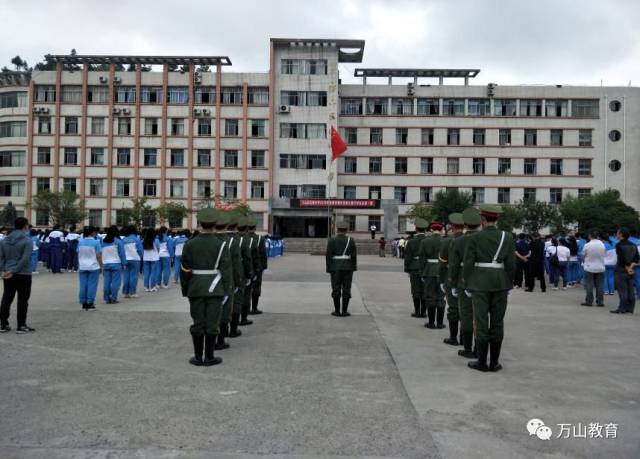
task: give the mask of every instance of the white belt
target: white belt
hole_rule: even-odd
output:
[[[437,259],[427,259],[426,261],[429,263],[439,263],[439,260]]]
[[[418,256],[415,257],[413,257],[413,259],[418,260],[421,258]]]
[[[334,256],[331,258],[336,259],[349,259],[352,257],[349,255],[340,255],[338,256]]]
[[[485,263],[481,262],[477,262],[473,264],[476,267],[489,268],[496,269],[500,269],[504,268],[504,263],[497,263],[493,262]]]
[[[464,262],[460,262],[460,266],[459,264],[460,267],[464,267]]]
[[[215,289],[217,285],[220,281],[222,277],[221,271],[217,269],[211,270],[205,270],[193,269],[191,272],[196,275],[213,275],[215,276],[209,288],[209,293],[212,293]]]

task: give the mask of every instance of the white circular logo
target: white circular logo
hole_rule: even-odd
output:
[[[550,440],[552,435],[552,431],[550,427],[546,426],[542,420],[537,418],[533,418],[528,421],[527,426],[526,426],[530,436],[536,435],[539,439],[544,440]]]

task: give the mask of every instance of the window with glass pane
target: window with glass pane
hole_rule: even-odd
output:
[[[368,190],[368,193],[369,199],[372,199],[376,200],[381,199],[381,187],[379,186],[370,186]]]
[[[471,192],[472,196],[472,202],[475,204],[480,204],[484,203],[485,199],[485,189],[481,187],[473,187]]]
[[[498,188],[498,203],[503,204],[509,204],[510,202],[510,188]]]
[[[559,129],[555,129],[550,131],[550,144],[553,146],[562,146],[563,144],[563,131]]]
[[[163,101],[163,96],[162,87],[152,86],[141,86],[141,102],[145,104],[161,104]]]
[[[494,99],[494,116],[517,116],[517,103],[515,99]]]
[[[406,203],[406,201],[407,187],[397,186],[395,187],[394,188],[394,199],[400,202],[401,203]]]
[[[198,179],[196,188],[198,197],[209,197],[211,196],[212,188],[211,182],[207,180],[199,180]]]
[[[63,191],[68,192],[76,193],[77,192],[76,183],[76,179],[74,178],[63,178]]]
[[[262,181],[252,181],[251,184],[251,198],[256,199],[263,199],[264,197],[264,182]]]
[[[266,137],[266,120],[262,119],[250,119],[251,133],[251,137]]]
[[[372,115],[386,115],[388,110],[388,99],[384,98],[367,98],[366,100],[367,114]]]
[[[423,202],[431,202],[432,198],[432,187],[420,187],[420,201]]]
[[[288,123],[280,123],[280,138],[304,138],[304,124]]]
[[[248,104],[253,105],[268,105],[269,101],[269,87],[248,87]]]
[[[104,135],[105,133],[105,118],[103,117],[92,117],[91,120],[91,135]]]
[[[102,148],[91,148],[90,151],[90,164],[93,165],[100,165],[98,166],[104,165],[104,149]]]
[[[55,86],[41,85],[37,85],[36,88],[35,101],[43,103],[44,102],[55,102],[56,98],[56,93]]]
[[[439,99],[420,99],[420,97],[417,101],[417,115],[439,115]]]
[[[572,117],[599,117],[599,100],[572,100]]]
[[[185,135],[184,124],[184,119],[182,118],[172,118],[171,121],[171,135],[174,136],[183,136]]]
[[[117,151],[117,156],[116,160],[118,166],[130,166],[131,164],[131,149],[129,148],[118,148]]]
[[[447,144],[450,145],[459,145],[460,143],[460,130],[456,128],[457,129],[455,129],[449,128],[451,129],[447,129]]]
[[[407,158],[395,158],[395,173],[400,174],[407,174],[408,170],[408,162]]]
[[[281,59],[281,74],[300,74],[302,66],[302,61],[299,59]]]
[[[251,168],[264,168],[265,166],[265,151],[263,150],[254,150],[250,152],[251,156]]]
[[[78,134],[78,118],[76,117],[70,117],[68,116],[64,118],[64,133],[67,134]]]
[[[281,91],[280,96],[280,104],[290,106],[304,106],[304,91]]]
[[[182,149],[171,149],[170,154],[170,163],[172,167],[184,167],[185,163],[185,157],[184,150]]]
[[[239,134],[239,123],[237,119],[226,119],[225,122],[225,136],[238,136]]]
[[[211,151],[206,149],[198,149],[197,152],[197,163],[198,167],[210,167],[211,165]]]
[[[459,159],[457,158],[447,158],[447,174],[459,174]]]
[[[198,121],[198,136],[211,136],[211,120],[207,118],[199,118]]]
[[[326,185],[302,185],[301,190],[301,197],[306,198],[314,198],[318,199],[326,197]]]
[[[129,218],[128,212],[124,209],[117,209],[116,212],[116,225],[120,227],[122,227],[126,226],[130,223]]]
[[[525,129],[524,134],[524,144],[527,146],[533,146],[537,145],[537,131],[534,129]]]
[[[526,116],[531,117],[542,116],[542,100],[532,99],[521,99],[520,102],[520,116]]]
[[[145,118],[144,121],[145,131],[145,135],[154,135],[154,136],[159,134],[158,119],[156,118]]]
[[[344,139],[347,144],[357,144],[357,128],[353,128],[349,127],[350,128],[341,128],[341,133]]]
[[[237,198],[237,182],[235,181],[224,181],[224,197],[233,199]]]
[[[483,116],[490,115],[490,99],[468,99],[468,114],[471,116]]]
[[[40,177],[36,179],[36,191],[37,193],[41,192],[50,191],[50,179],[48,178]]]
[[[23,167],[25,164],[25,151],[2,151],[0,154],[0,167]]]
[[[327,75],[327,59],[310,59],[305,62],[306,66],[304,67],[309,70],[306,73],[312,75]]]
[[[511,172],[511,159],[509,158],[498,158],[498,174],[510,174]]]
[[[89,181],[89,195],[92,196],[102,196],[103,194],[103,179],[91,178]]]
[[[26,121],[10,121],[8,122],[0,122],[0,137],[26,137]]]
[[[242,104],[242,87],[223,87],[221,94],[221,103],[231,105],[238,105]]]
[[[282,198],[293,199],[297,198],[297,192],[298,188],[297,185],[280,185],[279,190],[279,197]]]
[[[130,194],[130,183],[129,179],[116,179],[116,195],[120,197],[128,197]]]
[[[238,166],[238,151],[236,150],[226,150],[223,152],[224,162],[224,167],[229,168],[237,168]]]
[[[38,147],[37,154],[37,161],[36,161],[38,165],[47,165],[51,164],[51,158],[50,147]]]
[[[370,144],[382,144],[383,142],[383,133],[382,128],[370,128]]]
[[[537,160],[533,158],[528,158],[524,159],[524,174],[527,175],[536,175],[537,173]]]
[[[422,128],[421,131],[421,144],[424,145],[433,145],[434,143],[434,130],[431,128]]]
[[[5,92],[0,94],[0,108],[6,108],[27,107],[27,92]]]
[[[49,214],[47,211],[43,210],[36,210],[36,225],[39,226],[48,226],[49,224]]]
[[[486,130],[484,129],[474,129],[473,132],[473,144],[476,145],[485,145]]]
[[[592,131],[588,129],[583,129],[579,130],[579,146],[592,146]]]
[[[50,134],[52,133],[51,126],[51,118],[48,116],[39,116],[38,119],[38,133],[41,134]]]
[[[341,114],[346,115],[362,115],[362,98],[341,98],[340,103],[341,110]]]
[[[511,130],[509,129],[499,129],[499,145],[502,146],[510,146],[511,142]]]
[[[464,115],[465,109],[465,99],[445,99],[443,102],[443,114],[449,116],[460,116]]]
[[[413,114],[413,99],[405,98],[396,98],[392,100],[392,104],[393,114],[398,115],[409,115]]]
[[[211,86],[196,86],[194,89],[194,104],[207,104],[212,105],[216,103],[216,96],[215,87]]]
[[[351,173],[353,174],[357,173],[357,158],[351,157],[347,157],[345,158],[344,159],[344,172],[347,173]]]
[[[82,98],[82,86],[72,86],[62,85],[62,97],[61,101],[69,103],[80,103]]]
[[[184,196],[184,184],[183,180],[170,180],[170,197],[178,198]]]
[[[347,223],[349,226],[348,231],[355,231],[356,225],[356,216],[354,215],[343,215],[342,217],[343,221]]]
[[[554,204],[558,204],[562,202],[562,189],[560,188],[550,188],[550,203]]]
[[[66,147],[64,150],[64,164],[67,165],[77,165],[78,163],[78,159],[77,148],[73,147]]]
[[[115,103],[127,103],[131,104],[135,103],[135,87],[129,86],[117,86],[115,89]]]
[[[143,195],[148,197],[152,197],[156,196],[156,180],[154,179],[144,179],[143,182]]]
[[[187,104],[189,95],[188,87],[172,86],[168,88],[168,104]]]
[[[422,157],[424,158],[420,158],[420,173],[423,174],[433,174],[433,158],[431,157]]]
[[[564,117],[568,116],[568,100],[554,100],[546,99],[545,102],[545,116],[550,117]]]
[[[88,218],[89,226],[100,227],[102,226],[102,210],[100,209],[90,209],[89,211]]]
[[[356,186],[344,186],[343,189],[343,195],[344,199],[356,199]]]
[[[483,158],[473,158],[473,174],[480,175],[485,174],[485,159]]]
[[[578,168],[578,174],[582,176],[590,176],[592,172],[592,160],[590,159],[579,159]]]
[[[523,200],[528,201],[536,201],[536,188],[524,188]]]
[[[108,103],[109,99],[109,88],[106,86],[89,86],[88,89],[87,98],[89,103]]]
[[[561,159],[551,159],[550,162],[550,174],[553,175],[562,175],[563,169],[563,160]]]
[[[401,145],[407,145],[408,141],[408,128],[396,128],[395,133],[396,131],[396,144]]]
[[[578,198],[585,197],[589,196],[591,193],[591,189],[585,188],[580,188],[582,189],[578,189]]]
[[[380,157],[370,157],[369,160],[369,173],[372,174],[379,174],[381,173],[382,165],[382,158]]]
[[[153,148],[145,148],[143,152],[143,162],[144,166],[156,166],[157,164],[157,149]]]
[[[118,118],[118,132],[117,134],[121,136],[131,135],[131,119],[128,117],[122,117]]]
[[[306,138],[311,139],[322,139],[326,138],[326,125],[318,123],[313,123],[309,124],[306,124]]]

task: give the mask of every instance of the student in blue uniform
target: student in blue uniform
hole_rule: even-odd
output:
[[[137,284],[140,271],[140,266],[143,254],[143,249],[142,244],[137,234],[136,228],[133,226],[128,226],[123,231],[125,237],[122,241],[123,243],[126,261],[126,269],[124,273],[123,293],[125,298],[136,298]]]
[[[98,284],[100,269],[102,268],[101,245],[100,241],[96,240],[97,231],[94,227],[88,226],[84,228],[83,237],[78,243],[79,275],[80,286],[79,301],[82,306],[83,310],[95,310],[95,301]]]
[[[116,226],[110,226],[107,231],[105,237],[102,241],[102,254],[104,281],[103,286],[104,299],[107,304],[118,304],[118,293],[121,285],[122,273],[126,265],[126,259],[123,245],[118,230]]]
[[[159,267],[160,271],[158,279],[164,289],[168,288],[171,275],[171,268],[172,248],[171,240],[167,233],[167,227],[161,227],[158,233],[159,251]]]
[[[65,267],[68,272],[77,272],[78,268],[78,254],[77,249],[80,236],[74,229],[67,234],[66,238],[65,263]]]
[[[64,233],[60,229],[60,225],[55,225],[48,238],[49,248],[50,268],[52,273],[61,273],[64,262],[64,246],[63,248],[64,240]]]
[[[183,230],[173,241],[174,265],[174,279],[175,283],[180,283],[180,270],[182,253],[185,243],[189,240],[190,234],[190,230]]]
[[[38,271],[39,249],[42,243],[38,234],[37,230],[31,228],[30,233],[30,237],[32,241],[33,246],[31,258],[30,262],[31,266],[31,270],[32,274],[38,274]]]
[[[147,228],[145,231],[142,243],[143,247],[143,278],[144,290],[147,292],[158,292],[158,279],[157,281],[158,272],[160,243],[156,237],[156,231],[152,228]]]
[[[617,256],[614,243],[610,240],[609,235],[605,232],[600,234],[600,238],[604,244],[605,248],[605,255],[604,259],[605,269],[603,290],[605,295],[615,295],[615,283],[614,274],[617,261]]]

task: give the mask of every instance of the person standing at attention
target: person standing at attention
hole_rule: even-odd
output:
[[[605,256],[604,261],[605,265],[604,284],[604,295],[615,295],[615,278],[614,274],[617,263],[617,257],[615,245],[610,239],[608,233],[602,231],[600,238],[605,247]]]
[[[522,288],[523,284],[523,278],[527,277],[529,254],[530,256],[530,249],[529,244],[526,239],[526,235],[524,233],[520,233],[516,242],[516,267],[514,283],[515,288]]]
[[[172,249],[172,244],[168,235],[167,235],[167,227],[161,227],[158,234],[159,250],[159,263],[160,273],[157,280],[161,283],[161,287],[165,289],[169,288],[169,283],[171,276],[171,257],[173,256]]]
[[[409,274],[410,286],[410,290],[413,302],[414,312],[411,316],[417,318],[422,318],[426,317],[426,304],[424,298],[422,276],[423,264],[420,257],[420,251],[421,243],[425,237],[425,232],[428,226],[428,221],[418,217],[415,220],[416,233],[414,237],[408,240],[405,253],[404,264],[404,271]]]
[[[334,312],[330,313],[334,316],[343,317],[351,316],[348,312],[348,306],[351,295],[351,289],[353,274],[357,269],[357,248],[354,240],[346,234],[349,227],[348,222],[339,222],[336,226],[338,234],[328,241],[326,252],[326,272],[330,274],[331,278],[331,294],[334,305]],[[342,311],[340,302],[342,297]]]
[[[538,279],[540,283],[540,287],[543,294],[546,290],[545,273],[545,243],[538,232],[532,235],[533,239],[529,245],[530,253],[528,259],[528,268],[525,274],[526,292],[532,292],[535,287],[535,280]]]
[[[596,291],[596,305],[600,307],[604,307],[603,298],[603,290],[605,266],[605,260],[606,250],[604,244],[599,240],[594,231],[588,234],[589,243],[585,244],[582,250],[584,277],[584,285],[586,292],[586,296],[585,301],[580,305],[585,306],[593,306],[593,292],[594,286]]]
[[[126,261],[126,266],[124,274],[123,293],[125,298],[136,298],[137,284],[140,271],[140,265],[143,254],[143,248],[137,233],[135,226],[131,225],[123,229],[124,239],[122,240]]]
[[[381,237],[379,240],[379,257],[384,257],[386,256],[385,251],[386,245],[386,241],[384,237]]]
[[[100,241],[96,240],[97,233],[97,229],[91,226],[84,227],[83,238],[78,242],[79,278],[79,301],[85,311],[96,309],[95,305],[95,301],[100,271],[102,267],[101,246]]]
[[[372,224],[369,229],[370,231],[372,241],[373,240],[375,239],[375,235],[377,230],[377,226],[374,224]]]
[[[157,277],[159,272],[158,266],[159,262],[159,256],[160,244],[155,234],[155,230],[152,228],[146,228],[142,244],[143,246],[143,283],[145,292],[158,292],[158,281]]]
[[[637,246],[629,241],[630,233],[628,229],[620,228],[617,233],[618,244],[616,245],[617,263],[615,271],[615,282],[619,297],[619,305],[617,309],[610,311],[611,313],[620,314],[628,313],[633,314],[635,305],[635,288],[634,284],[635,272],[635,268],[639,261],[639,256]]]
[[[106,237],[102,240],[103,282],[103,291],[105,304],[118,304],[118,294],[121,284],[122,276],[122,272],[126,267],[126,258],[123,244],[120,238],[119,232],[116,226],[112,226],[107,229]]]

